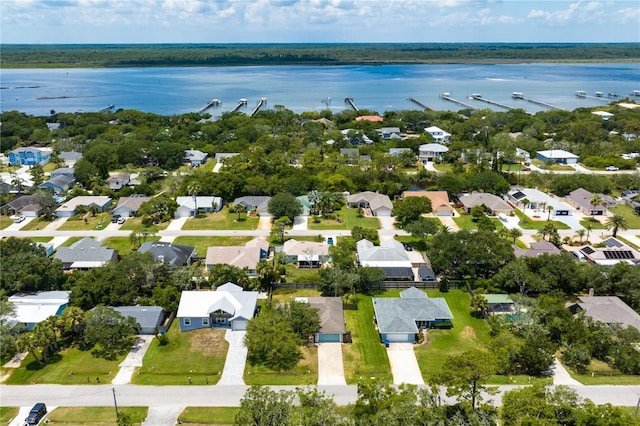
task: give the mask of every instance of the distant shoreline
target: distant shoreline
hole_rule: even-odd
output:
[[[37,45],[0,44],[0,69],[71,68],[187,67],[268,66],[341,66],[352,65],[375,66],[379,65],[510,64],[537,63],[631,63],[640,62],[640,43],[464,43],[379,43],[375,44],[144,44]]]

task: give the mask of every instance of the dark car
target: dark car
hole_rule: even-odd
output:
[[[121,216],[117,214],[112,216],[111,221],[113,223],[117,223]]]
[[[36,403],[30,411],[28,415],[25,420],[26,424],[31,425],[37,425],[47,413],[47,409],[45,403],[39,402],[41,403]]]

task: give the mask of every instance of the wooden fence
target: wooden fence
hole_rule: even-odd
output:
[[[420,289],[437,290],[440,288],[440,283],[435,281],[431,282],[419,281],[386,281],[379,285],[373,286],[369,290],[378,291],[387,290],[406,289],[411,287],[415,287]],[[274,285],[274,288],[279,289],[317,289],[319,285],[318,283],[279,283]],[[458,289],[458,283],[450,280],[449,285],[449,289]]]

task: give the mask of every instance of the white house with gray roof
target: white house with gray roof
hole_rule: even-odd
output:
[[[356,208],[370,209],[372,214],[375,216],[390,217],[393,209],[393,206],[390,199],[387,195],[369,191],[359,193],[346,196],[347,203],[349,207]]]
[[[77,212],[78,207],[82,206],[88,209],[92,206],[96,207],[98,211],[102,211],[111,204],[111,198],[104,196],[78,196],[65,202],[55,210],[55,215],[58,217],[73,217]]]
[[[632,327],[640,331],[640,315],[620,299],[616,296],[582,296],[574,303],[569,303],[567,307],[575,314],[580,311],[584,311],[585,315],[610,326]]]
[[[441,144],[435,143],[430,143],[428,144],[424,144],[419,146],[419,152],[418,156],[420,161],[424,164],[430,161],[438,160],[442,159],[444,154],[449,151],[449,148]]]
[[[205,328],[228,328],[232,330],[246,330],[247,322],[254,317],[256,310],[258,293],[253,291],[244,291],[241,287],[231,283],[227,283],[212,291],[183,291],[181,296],[177,314],[181,331],[186,331]]]
[[[401,291],[400,298],[372,298],[377,328],[382,342],[414,342],[420,329],[431,328],[439,326],[452,326],[453,316],[444,298],[428,298],[426,293],[414,287]]]
[[[391,281],[413,281],[415,277],[412,267],[414,267],[403,245],[394,239],[381,241],[380,246],[376,246],[370,241],[364,239],[357,242],[356,247],[357,248],[356,257],[357,265],[365,267],[374,267],[381,268],[385,273],[385,279]]]
[[[268,204],[271,198],[270,196],[242,196],[244,197],[239,197],[234,200],[233,205],[238,204],[243,205],[246,209],[248,213],[254,210],[257,211],[260,216],[267,217],[271,216],[268,210]]]
[[[184,161],[189,163],[190,167],[197,167],[206,163],[208,156],[208,154],[198,150],[194,149],[189,149],[184,151],[183,158]]]
[[[183,196],[175,198],[178,205],[174,215],[175,218],[190,217],[196,217],[200,211],[207,213],[220,211],[222,207],[222,201],[221,197],[209,196]]]
[[[474,191],[473,193],[464,195],[459,197],[459,200],[463,205],[465,213],[471,213],[472,208],[478,206],[483,206],[488,213],[492,215],[504,214],[511,215],[514,210],[504,199],[493,194],[476,192]]]
[[[152,197],[146,196],[137,195],[137,196],[124,197],[120,197],[117,205],[113,210],[113,215],[118,215],[122,217],[134,217],[136,213],[142,204],[150,200]]]
[[[85,270],[104,266],[109,263],[115,263],[118,259],[118,254],[117,250],[110,248],[101,246],[99,242],[90,237],[86,237],[67,247],[59,247],[53,257],[61,261],[65,270]]]

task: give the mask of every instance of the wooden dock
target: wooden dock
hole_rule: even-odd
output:
[[[246,106],[247,104],[247,99],[243,98],[239,100],[237,105],[231,110],[231,112],[235,112],[239,110],[241,108]]]
[[[504,104],[484,98],[479,94],[475,94],[471,96],[472,99],[480,101],[496,106],[509,110],[513,109],[513,108],[505,104]]]
[[[566,110],[562,108],[548,103],[525,97],[523,93],[519,92],[513,92],[512,94],[512,98],[515,99],[521,99],[526,101],[532,103],[552,109],[559,110]]]
[[[208,103],[197,111],[198,114],[200,114],[204,112],[210,108],[220,106],[221,104],[220,100],[216,98],[217,99],[213,99]]]
[[[422,102],[412,97],[408,97],[407,100],[416,104],[426,110],[431,110],[433,109]]]
[[[267,102],[267,98],[266,97],[262,97],[257,103],[253,110],[252,111],[249,115],[250,117],[257,113]]]
[[[345,103],[351,106],[354,111],[359,111],[359,110],[354,101],[353,98],[349,97],[346,97],[345,99]]]
[[[450,94],[445,92],[440,94],[440,98],[454,103],[464,107],[467,108],[475,110],[481,109],[477,107],[459,100],[455,99],[450,96]]]

